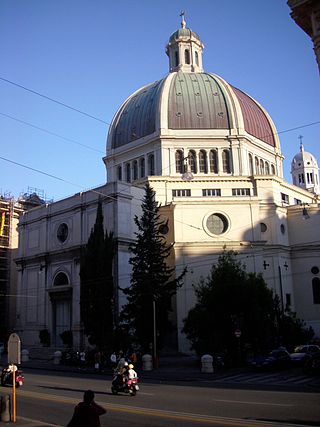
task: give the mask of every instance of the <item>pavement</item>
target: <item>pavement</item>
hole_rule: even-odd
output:
[[[149,379],[159,381],[198,381],[212,379],[213,375],[219,375],[216,373],[202,373],[201,371],[199,359],[192,356],[165,356],[160,358],[159,365],[156,369],[148,370],[144,370],[140,367],[137,367],[138,376],[142,379]],[[31,369],[36,370],[43,370],[57,372],[61,372],[103,375],[112,376],[112,371],[110,367],[98,373],[93,367],[80,368],[76,366],[71,366],[60,364],[55,364],[53,359],[49,360],[35,359],[30,359],[27,361],[23,361],[19,367],[22,371]],[[20,416],[17,416],[16,422],[11,421],[7,422],[1,421],[2,415],[2,411],[0,414],[0,426],[3,427],[10,424],[23,427],[53,427],[53,424],[48,424]],[[0,397],[7,394],[11,395],[11,388],[0,387]],[[3,355],[0,361],[1,366],[7,366],[7,357]]]

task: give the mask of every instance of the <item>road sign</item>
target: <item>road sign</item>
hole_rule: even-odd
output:
[[[8,343],[8,363],[16,365],[21,363],[21,342],[19,337],[16,333],[12,333],[9,338]]]
[[[236,337],[239,338],[241,337],[241,330],[240,329],[236,329],[235,332],[234,331]]]

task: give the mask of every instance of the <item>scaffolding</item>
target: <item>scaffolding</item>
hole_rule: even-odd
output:
[[[16,308],[16,302],[14,298],[10,297],[11,294],[15,294],[17,286],[16,282],[16,268],[14,262],[15,253],[17,250],[17,225],[20,215],[25,211],[29,209],[40,205],[47,202],[43,199],[44,193],[40,190],[28,187],[28,192],[17,200],[12,197],[10,193],[0,193],[0,341],[5,341],[9,331]]]

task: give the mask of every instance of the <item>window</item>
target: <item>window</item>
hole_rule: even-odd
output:
[[[175,197],[187,197],[191,196],[191,190],[189,189],[180,189],[182,190],[176,189],[178,190],[172,190],[172,196]]]
[[[209,154],[210,170],[210,172],[217,174],[218,172],[218,163],[217,158],[218,160],[217,151],[218,150],[211,150]]]
[[[202,196],[221,196],[221,189],[203,189],[202,192]]]
[[[255,157],[255,172],[258,176],[259,172],[259,161],[257,157]]]
[[[286,293],[285,298],[286,296],[286,302],[285,306],[286,304],[286,309],[288,309],[291,305],[291,295],[290,293]]]
[[[196,154],[194,150],[190,150],[188,154],[188,160],[190,168],[190,172],[193,173],[197,173],[196,156]]]
[[[311,269],[311,273],[314,274],[319,274],[319,267],[315,266],[314,265]]]
[[[253,168],[253,159],[251,154],[249,154],[249,173],[250,175],[254,175]]]
[[[316,277],[312,279],[312,283],[313,299],[313,303],[316,304],[320,304],[320,279],[317,277]]]
[[[282,234],[285,234],[286,229],[284,224],[281,224],[280,226],[280,230]]]
[[[235,188],[237,189],[232,189],[232,195],[235,196],[250,196],[250,189],[248,188]]]
[[[197,50],[195,53],[195,61],[196,65],[199,65],[199,58]]]
[[[69,232],[68,229],[68,225],[65,223],[61,223],[58,228],[57,231],[57,238],[59,241],[59,242],[63,243],[67,240]]]
[[[177,51],[175,51],[175,66],[177,67],[179,64],[179,52]]]
[[[154,163],[154,155],[152,154],[151,153],[148,157],[148,173],[149,175],[153,175],[155,174]]]
[[[228,150],[223,150],[222,155],[222,162],[223,172],[226,173],[231,173],[230,156],[230,151]]]
[[[263,233],[267,231],[267,225],[264,223],[260,223],[260,229],[262,233]]]
[[[219,213],[216,213],[211,215],[207,218],[206,225],[209,232],[216,235],[220,235],[224,233],[225,233],[228,228],[228,222],[227,218],[223,215]]]
[[[265,173],[266,175],[270,175],[270,170],[269,163],[267,162],[265,162]]]
[[[130,163],[127,163],[126,166],[126,182],[129,182],[127,183],[131,182],[131,170]]]
[[[205,150],[200,150],[199,155],[199,169],[200,173],[208,173],[207,164],[207,154]]]
[[[183,152],[181,150],[177,150],[175,154],[175,155],[176,173],[180,173],[182,174],[184,172],[183,167]]]
[[[140,178],[146,177],[145,176],[145,161],[144,157],[139,160],[140,168]]]
[[[294,198],[294,203],[297,205],[301,205],[302,203],[303,202],[299,199]]]
[[[260,174],[264,175],[265,171],[264,173],[264,161],[262,160],[260,160]]]
[[[54,279],[53,286],[61,286],[68,285],[69,283],[67,275],[65,273],[59,272]]]
[[[282,203],[290,204],[289,203],[289,196],[287,194],[281,193],[281,199]]]
[[[117,171],[117,177],[120,182],[122,179],[122,166],[118,166]]]
[[[275,172],[275,166],[273,165],[271,165],[271,174],[273,175],[277,174]]]
[[[134,180],[138,179],[138,164],[136,160],[133,163],[133,178]]]
[[[185,49],[185,62],[186,64],[190,64],[190,51],[187,49]]]

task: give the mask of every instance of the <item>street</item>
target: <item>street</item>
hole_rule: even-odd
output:
[[[268,383],[268,389],[248,387],[250,374],[249,373],[246,381],[242,378],[244,386],[239,382],[239,376],[222,378],[219,383],[215,380],[204,382],[188,381],[169,383],[148,379],[141,381],[139,394],[133,398],[127,395],[112,395],[110,389],[111,375],[96,375],[46,372],[42,371],[25,370],[25,385],[17,391],[17,417],[45,422],[51,425],[65,426],[71,417],[75,404],[82,400],[83,391],[91,388],[95,393],[97,403],[107,408],[107,414],[101,417],[101,426],[193,426],[197,425],[208,426],[257,426],[266,425],[283,426],[291,424],[298,426],[306,425],[313,426],[320,426],[320,398],[319,389],[303,387],[300,392],[296,389],[281,389],[276,383],[273,388]],[[1,388],[1,393],[10,392],[10,388]]]

